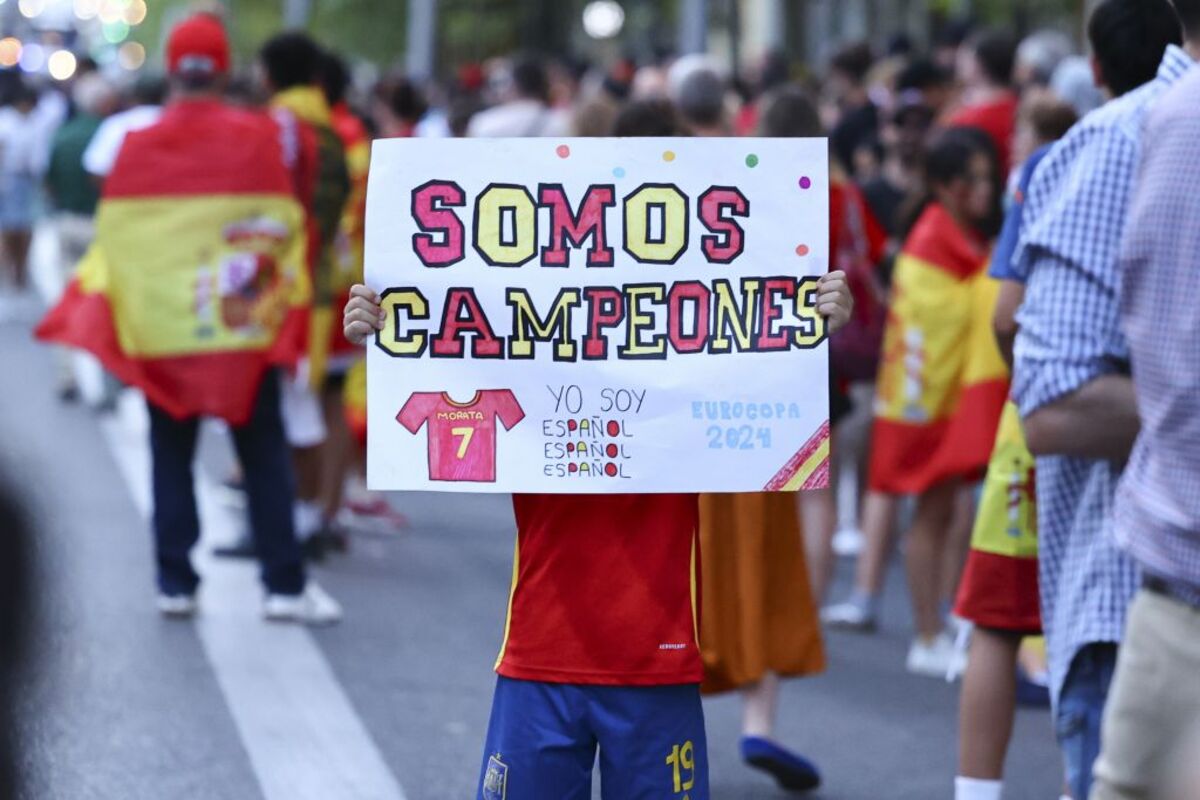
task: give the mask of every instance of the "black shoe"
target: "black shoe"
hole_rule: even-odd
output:
[[[230,544],[214,547],[213,554],[218,557],[225,558],[229,558],[252,559],[257,557],[257,552],[252,539],[249,535],[244,535]]]
[[[312,562],[323,562],[327,554],[327,545],[320,533],[317,533],[300,542],[302,552],[306,560]]]
[[[324,542],[327,549],[335,552],[345,554],[349,549],[349,537],[344,529],[331,522],[325,524],[317,534]]]

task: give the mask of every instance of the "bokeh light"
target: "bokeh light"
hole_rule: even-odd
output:
[[[27,18],[34,18],[38,16],[45,10],[46,0],[19,0],[18,8],[21,14]]]
[[[625,16],[624,10],[619,3],[614,0],[593,0],[584,8],[582,20],[584,29],[588,36],[598,39],[610,38],[617,35],[623,27]]]
[[[136,70],[144,65],[146,57],[146,52],[144,46],[137,42],[126,42],[118,49],[117,58],[118,62],[122,68],[129,70]]]
[[[125,5],[116,1],[118,0],[101,0],[99,4],[98,15],[100,21],[106,24],[111,24],[123,19],[125,10]]]
[[[15,66],[19,63],[22,51],[22,46],[21,41],[13,37],[7,37],[0,40],[0,67],[8,68]]]
[[[73,53],[68,50],[60,49],[51,54],[47,63],[48,71],[52,78],[61,81],[65,81],[74,75],[77,67],[77,60]]]
[[[147,6],[144,0],[132,0],[124,12],[124,19],[130,26],[135,26],[141,23],[145,18],[147,14]]]
[[[128,36],[130,32],[130,25],[123,20],[119,20],[111,23],[106,23],[103,27],[103,33],[105,40],[111,43],[116,44],[125,40]]]
[[[40,45],[36,43],[27,43],[22,47],[19,59],[19,64],[21,68],[27,72],[39,72],[44,68],[46,61],[46,56],[44,48]]]
[[[100,8],[100,0],[75,0],[74,5],[74,12],[77,17],[82,20],[88,20],[94,18],[98,15]]]

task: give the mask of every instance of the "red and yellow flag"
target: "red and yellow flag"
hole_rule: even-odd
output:
[[[361,447],[366,447],[367,431],[367,403],[366,360],[362,357],[348,370],[343,388],[343,411],[345,420],[353,438]]]
[[[362,122],[343,103],[331,108],[332,127],[343,144],[351,190],[342,215],[335,243],[334,264],[334,275],[331,285],[336,297],[347,296],[351,285],[363,281],[364,241],[367,183],[370,154],[370,138]]]
[[[893,494],[919,493],[949,478],[978,476],[987,465],[1008,386],[1008,374],[994,339],[991,322],[999,284],[985,274],[986,250],[959,226],[945,209],[935,203],[922,214],[897,259],[878,381],[870,469],[871,488]]]
[[[332,108],[333,128],[343,143],[351,186],[351,193],[343,214],[335,245],[334,278],[332,282],[335,312],[346,305],[352,284],[363,282],[364,241],[367,181],[370,156],[370,139],[361,121],[342,103]],[[347,373],[343,392],[344,414],[353,437],[364,447],[366,440],[366,390],[365,359],[360,357]],[[346,352],[348,345],[340,327],[334,325],[332,333],[340,341],[331,344],[331,352],[341,354]]]
[[[249,418],[262,376],[273,363],[294,364],[304,345],[304,310],[311,293],[305,262],[304,218],[283,163],[277,127],[268,117],[206,100],[173,103],[156,126],[129,135],[106,183],[97,213],[95,242],[63,296],[37,328],[38,338],[91,351],[119,379],[142,390],[151,402],[176,418],[209,414],[239,425]]]
[[[357,349],[345,340],[337,323],[351,285],[361,279],[361,244],[357,254],[350,240],[341,242],[341,232],[353,196],[352,171],[361,168],[363,180],[369,156],[361,148],[351,157],[336,125],[336,119],[321,90],[312,86],[298,86],[281,91],[272,98],[271,105],[281,122],[287,127],[301,152],[293,166],[298,193],[308,212],[309,264],[313,293],[308,329],[308,372],[311,386],[315,389],[321,386],[334,360],[344,361],[347,355],[357,355]],[[365,185],[362,200],[365,215]]]
[[[955,613],[976,624],[990,628],[1030,633],[1041,630],[1038,581],[1038,544],[1035,461],[1026,445],[1017,408],[1011,401],[1004,407],[972,534],[971,548],[958,592]]]

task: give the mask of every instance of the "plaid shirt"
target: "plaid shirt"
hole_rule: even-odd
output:
[[[1020,328],[1015,349],[1013,396],[1025,417],[1099,377],[1128,371],[1129,353],[1118,320],[1119,248],[1137,167],[1141,127],[1149,106],[1192,67],[1193,61],[1178,47],[1170,46],[1153,81],[1089,114],[1060,141],[1037,169],[1027,198],[1025,228],[1014,260],[1029,276],[1026,297],[1017,318]],[[1118,549],[1112,534],[1114,497],[1121,466],[1109,462],[1060,456],[1037,458],[1041,613],[1047,640],[1052,696],[1057,700],[1076,654],[1089,643],[1121,642],[1126,609],[1138,583],[1134,562]]]
[[[1146,571],[1177,585],[1180,595],[1200,603],[1200,310],[1195,303],[1200,294],[1200,158],[1200,72],[1190,74],[1157,104],[1147,126],[1145,152],[1120,261],[1122,277],[1121,320],[1129,342],[1142,430],[1117,493],[1116,537]]]

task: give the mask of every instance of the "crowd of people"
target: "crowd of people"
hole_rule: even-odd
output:
[[[780,680],[824,669],[822,626],[870,634],[879,627],[882,592],[896,539],[902,539],[914,630],[905,666],[916,675],[962,679],[957,800],[999,800],[1017,699],[1047,697],[1063,756],[1067,798],[1200,798],[1185,755],[1189,730],[1200,723],[1200,530],[1197,313],[1187,299],[1200,282],[1188,258],[1200,207],[1188,192],[1200,139],[1200,1],[1102,0],[1087,23],[1089,59],[1062,33],[1043,30],[1018,41],[1002,29],[950,24],[926,54],[898,35],[882,53],[861,42],[841,48],[817,78],[773,52],[733,77],[706,55],[594,64],[520,57],[463,66],[444,84],[419,83],[397,73],[360,86],[345,60],[302,33],[280,33],[261,46],[253,73],[234,70],[221,16],[199,13],[170,32],[163,79],[147,73],[124,86],[84,62],[67,95],[7,81],[0,117],[0,207],[6,305],[28,292],[28,246],[41,207],[57,238],[64,294],[36,329],[42,340],[94,354],[107,372],[103,391],[87,400],[109,411],[122,384],[142,390],[149,406],[158,609],[176,619],[197,614],[200,578],[189,557],[200,536],[192,473],[200,417],[224,420],[240,460],[228,486],[246,509],[246,535],[217,553],[260,560],[268,620],[331,625],[343,616],[339,604],[308,577],[307,563],[350,547],[346,524],[368,517],[404,524],[388,500],[362,488],[366,377],[360,345],[383,323],[377,290],[361,281],[370,141],[392,137],[749,136],[830,138],[830,263],[817,304],[831,331],[831,417],[837,445],[834,486],[798,495],[514,496],[519,545],[478,796],[587,797],[598,746],[605,797],[708,796],[701,692],[740,691],[745,705],[741,757],[797,792],[822,784],[820,767],[775,739]],[[852,593],[833,603],[834,542],[842,528],[861,530]],[[59,399],[81,402],[75,357],[61,351]],[[245,251],[213,261],[236,241]],[[664,654],[658,642],[688,643]]]

